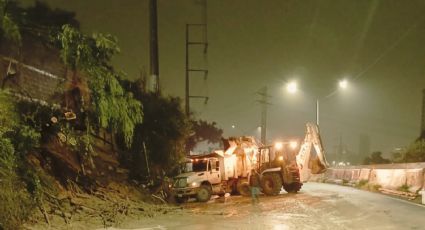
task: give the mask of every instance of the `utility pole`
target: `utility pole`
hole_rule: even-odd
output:
[[[256,93],[261,96],[261,99],[257,101],[261,104],[262,108],[261,113],[261,141],[263,145],[266,145],[267,139],[266,135],[267,131],[267,113],[268,105],[271,105],[268,100],[269,96],[270,97],[267,93],[267,86],[265,86]]]
[[[150,28],[150,78],[149,80],[150,84],[148,84],[149,91],[159,94],[160,90],[159,77],[159,69],[158,46],[158,40],[157,13],[157,0],[150,0],[149,2]]]
[[[203,7],[203,20],[202,18],[203,23],[193,24],[186,24],[186,39],[185,46],[186,44],[185,71],[185,112],[188,117],[190,114],[190,98],[199,99],[204,99],[204,103],[207,104],[209,97],[201,95],[190,95],[190,78],[192,74],[197,73],[201,73],[206,81],[208,75],[207,62],[208,41],[207,34],[207,0],[202,1]],[[202,46],[203,48],[204,61],[205,65],[203,68],[195,68],[191,67],[190,58],[190,48],[196,46]],[[190,36],[190,32],[194,29],[200,29],[204,32],[201,40],[192,40]]]
[[[422,107],[421,122],[421,126],[420,139],[425,139],[425,89],[423,89],[422,92],[423,96],[422,101]]]

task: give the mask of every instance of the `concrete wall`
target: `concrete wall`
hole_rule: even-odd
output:
[[[352,166],[332,168],[328,169],[326,173],[312,176],[311,180],[315,181],[332,180],[344,180],[353,183],[357,183],[362,180],[366,181],[370,184],[374,184],[379,185],[384,188],[396,190],[402,186],[407,185],[411,192],[417,192],[422,189],[425,189],[425,163],[409,163],[407,164],[394,164],[378,165],[356,166]]]

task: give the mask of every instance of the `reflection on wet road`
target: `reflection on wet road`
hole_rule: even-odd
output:
[[[304,185],[300,193],[296,194],[288,194],[283,192],[279,195],[274,197],[261,196],[259,204],[253,206],[249,197],[234,196],[212,200],[207,203],[198,203],[192,202],[184,204],[182,211],[150,220],[149,223],[139,223],[137,229],[305,229],[309,230],[324,229],[425,229],[425,207],[409,203],[382,195],[341,186],[316,183],[309,183]]]

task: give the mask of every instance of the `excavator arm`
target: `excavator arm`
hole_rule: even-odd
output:
[[[325,172],[328,167],[319,131],[319,127],[315,124],[311,123],[306,123],[306,134],[304,140],[296,157],[296,162],[298,167],[300,171],[300,182],[306,182],[309,178],[311,174],[319,174]],[[314,149],[315,154],[312,153]]]

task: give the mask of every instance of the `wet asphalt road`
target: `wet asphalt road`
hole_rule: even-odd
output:
[[[137,229],[260,229],[347,229],[425,229],[425,206],[414,204],[379,194],[336,185],[316,183],[306,183],[298,194],[288,194],[284,192],[274,197],[261,196],[259,204],[253,205],[249,197],[234,196],[212,200],[207,203],[200,203],[190,202],[183,205],[183,209],[175,213],[152,219],[147,222],[137,224]]]

